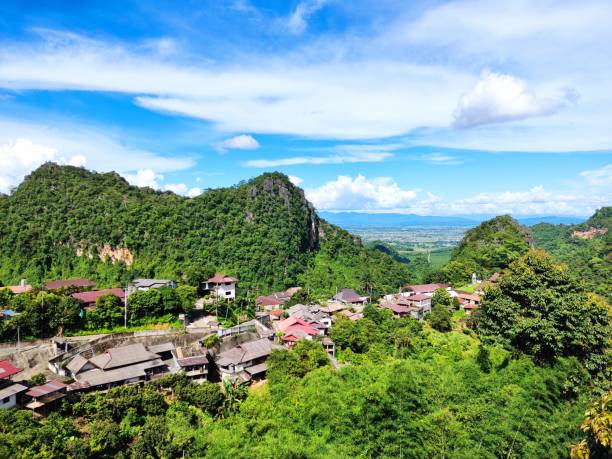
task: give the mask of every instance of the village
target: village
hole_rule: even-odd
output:
[[[433,284],[407,285],[395,293],[388,293],[377,299],[362,295],[350,288],[343,288],[325,301],[309,304],[290,301],[301,289],[297,287],[257,297],[255,301],[255,317],[227,328],[221,326],[219,317],[203,313],[205,303],[229,303],[237,298],[239,279],[218,273],[201,284],[201,290],[207,294],[196,302],[190,318],[181,313],[178,318],[184,325],[183,329],[155,330],[105,334],[75,338],[56,336],[41,344],[18,343],[16,348],[0,349],[0,409],[23,408],[31,410],[35,416],[45,416],[59,407],[67,395],[91,391],[106,391],[116,386],[145,384],[168,374],[182,373],[193,382],[228,382],[242,385],[257,384],[266,379],[267,359],[274,350],[293,349],[300,340],[315,340],[320,342],[334,367],[338,367],[335,344],[330,337],[330,331],[339,320],[358,321],[364,319],[364,308],[369,305],[389,312],[393,318],[411,318],[422,321],[431,313],[434,294],[443,290],[451,298],[456,310],[467,316],[479,308],[484,287],[499,280],[498,272],[484,282],[473,276],[471,292],[453,289],[449,284]],[[96,299],[109,295],[117,297],[124,306],[127,325],[127,306],[134,292],[177,288],[176,281],[165,279],[136,279],[125,288],[95,289],[96,284],[88,279],[69,279],[46,282],[43,287],[44,293],[62,289],[72,289],[71,297],[80,302],[83,314],[91,314],[96,308]],[[32,292],[33,287],[24,280],[19,285],[5,287],[15,296]],[[13,320],[19,313],[9,309],[0,310],[0,320]]]

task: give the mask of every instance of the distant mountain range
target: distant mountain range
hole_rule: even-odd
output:
[[[463,216],[424,216],[412,214],[382,213],[342,212],[320,212],[318,215],[329,222],[344,228],[385,227],[425,226],[452,227],[473,227],[492,217],[491,215]],[[587,218],[568,216],[514,216],[523,225],[532,226],[540,223],[561,224],[571,225],[584,222]]]

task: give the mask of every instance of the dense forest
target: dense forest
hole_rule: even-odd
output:
[[[568,264],[571,270],[575,272],[587,286],[590,289],[604,295],[608,295],[612,290],[612,207],[605,207],[596,211],[594,215],[581,225],[562,225],[540,224],[532,227],[534,242],[536,246],[545,250],[558,260]],[[591,228],[608,230],[603,234],[596,233],[586,238],[577,237],[575,233],[586,232]]]
[[[189,199],[167,192],[131,186],[116,173],[99,174],[79,168],[48,163],[33,172],[8,196],[0,196],[0,281],[7,285],[25,278],[35,285],[49,279],[85,276],[97,281],[100,288],[123,285],[133,277],[153,277],[170,278],[194,285],[218,270],[238,277],[243,291],[269,291],[299,284],[318,293],[332,293],[337,288],[349,287],[380,292],[412,280],[410,268],[379,251],[365,248],[359,239],[319,218],[301,190],[293,185],[286,176],[278,173],[266,174],[231,188],[208,190],[199,197]]]

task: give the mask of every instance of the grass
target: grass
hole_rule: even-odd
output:
[[[83,336],[103,334],[123,333],[144,331],[157,330],[166,330],[175,329],[179,330],[183,328],[183,323],[177,320],[172,322],[150,323],[142,325],[127,327],[119,326],[111,328],[104,328],[83,330],[72,332],[66,332],[64,336]]]

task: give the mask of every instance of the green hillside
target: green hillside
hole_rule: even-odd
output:
[[[552,254],[554,258],[567,264],[571,270],[583,280],[588,289],[606,295],[612,292],[612,207],[605,207],[596,211],[594,215],[582,224],[572,226],[562,225],[540,224],[532,228],[535,245]],[[604,235],[595,233],[587,239],[580,238],[574,234],[575,231],[582,232],[587,232],[591,228],[608,230]]]
[[[496,271],[500,271],[529,250],[531,239],[530,231],[508,215],[493,218],[466,232],[460,244],[452,253],[450,262],[443,269],[446,278],[453,284],[462,284],[469,280],[472,273],[482,278],[486,278]]]
[[[306,201],[302,190],[291,184],[287,177],[278,173],[265,174],[234,187],[210,190],[192,199],[150,189],[131,186],[116,173],[100,174],[79,168],[48,163],[32,173],[11,195],[0,198],[0,281],[7,285],[25,278],[36,284],[48,279],[75,276],[87,276],[97,280],[99,286],[112,286],[137,276],[171,278],[194,284],[216,271],[223,271],[239,277],[243,288],[265,290],[282,288],[300,283],[330,292],[345,286],[384,289],[410,280],[410,269],[378,251],[365,249],[359,240],[348,233],[319,219],[311,204]]]

